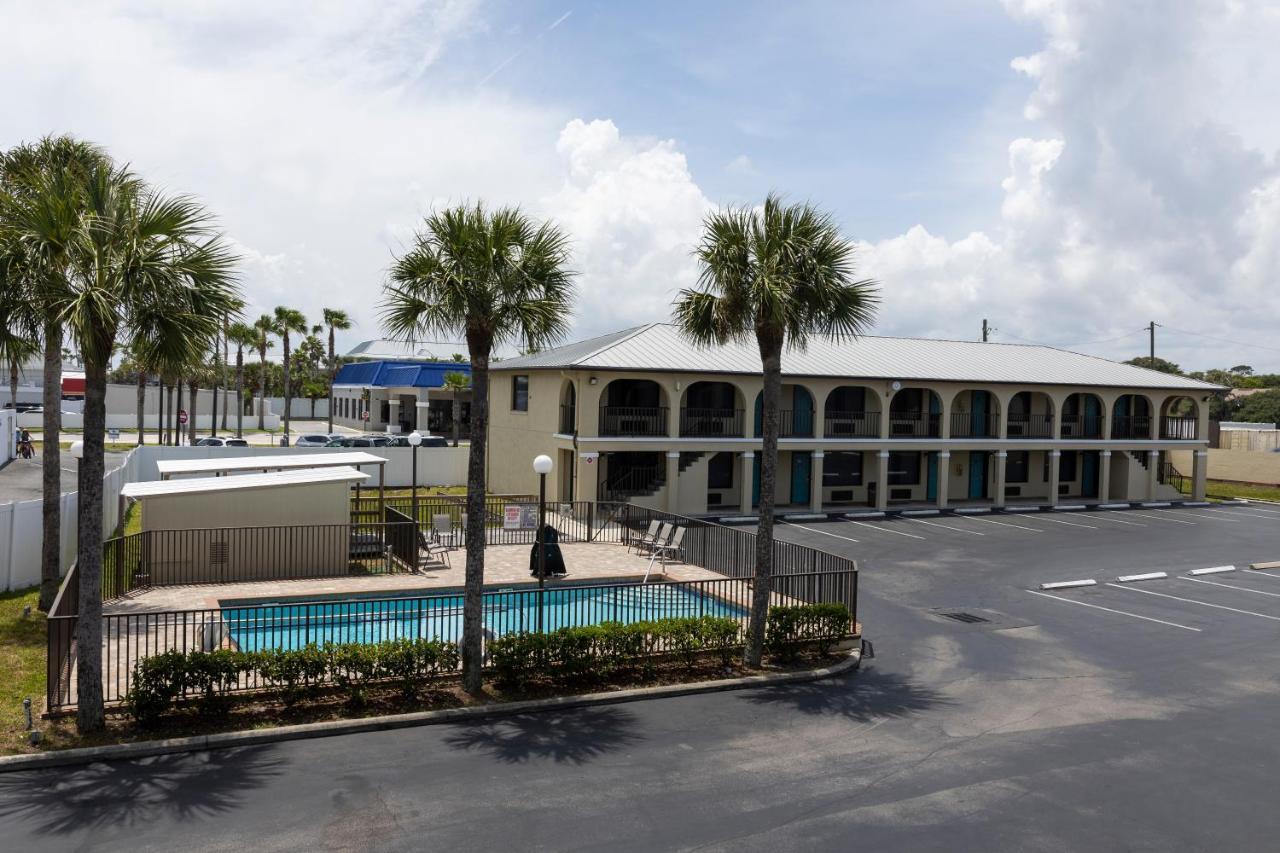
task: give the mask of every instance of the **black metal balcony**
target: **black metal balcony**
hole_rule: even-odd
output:
[[[743,437],[743,409],[685,407],[680,412],[680,435],[684,437]]]
[[[1061,428],[1061,439],[1101,439],[1103,435],[1103,419],[1101,415],[1068,415],[1063,417]]]
[[[1130,439],[1147,440],[1151,438],[1151,418],[1147,416],[1120,416],[1113,419],[1112,428],[1112,439]]]
[[[1194,417],[1186,417],[1166,416],[1161,419],[1160,430],[1160,438],[1174,440],[1195,440],[1198,436],[1198,420]]]
[[[1007,426],[1007,438],[1012,439],[1053,439],[1053,416],[1048,414],[1028,414],[1030,415],[1010,416]]]
[[[814,436],[814,422],[815,416],[812,409],[804,409],[800,410],[779,410],[779,437],[786,438],[802,437],[807,438]]]
[[[668,436],[667,420],[668,416],[668,407],[601,406],[600,410],[599,435],[613,437],[629,437]]]
[[[940,438],[940,429],[941,415],[934,413],[906,412],[891,413],[889,420],[889,438]]]
[[[997,438],[999,434],[999,415],[992,413],[953,412],[951,416],[951,438]]]
[[[824,417],[824,436],[828,438],[878,438],[880,429],[880,412],[827,410]]]

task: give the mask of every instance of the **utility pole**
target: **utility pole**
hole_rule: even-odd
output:
[[[998,330],[994,327],[990,327],[986,318],[982,319],[982,340],[984,343],[989,341],[989,334]]]
[[[1147,328],[1149,332],[1149,352],[1150,358],[1154,363],[1155,355],[1155,330],[1159,324],[1152,320]]]

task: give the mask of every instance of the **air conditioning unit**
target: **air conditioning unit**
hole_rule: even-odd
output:
[[[1024,424],[1020,423],[1014,423],[1010,422],[1008,426],[1008,436],[1020,436],[1024,434]]]
[[[1062,436],[1065,438],[1075,435],[1077,427],[1074,423],[1063,422],[1062,427]]]

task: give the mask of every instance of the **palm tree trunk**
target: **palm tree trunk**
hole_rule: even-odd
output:
[[[333,386],[336,375],[335,352],[335,330],[333,326],[329,326],[328,345],[329,372],[328,403],[328,432],[333,433],[334,400]]]
[[[259,378],[260,390],[260,402],[258,414],[258,428],[260,431],[265,429],[265,403],[267,383],[267,365],[265,349],[260,351],[261,361],[261,369]]]
[[[773,526],[774,520],[776,471],[778,458],[778,412],[781,393],[781,362],[782,338],[757,329],[757,338],[763,366],[762,439],[758,535],[756,539],[756,565],[748,631],[744,651],[744,665],[757,668],[761,662],[767,613],[770,599],[774,544]],[[744,483],[742,488],[751,488],[751,483]]]
[[[465,532],[466,559],[464,593],[464,616],[462,646],[463,684],[467,692],[478,693],[482,685],[483,594],[486,511],[486,461],[489,389],[488,367],[492,340],[477,335],[474,341],[469,334],[468,341],[471,358],[473,387],[472,430],[468,462],[467,524]]]
[[[199,386],[195,380],[189,381],[190,403],[191,410],[188,419],[188,441],[189,445],[195,445],[197,438],[198,400],[198,396]]]
[[[60,441],[61,367],[62,329],[57,321],[46,321],[44,332],[45,352],[42,399],[43,404],[42,503],[43,515],[41,573],[39,608],[47,612],[56,597],[61,574],[61,476]]]
[[[164,445],[164,435],[165,401],[166,388],[162,374],[158,374],[158,407],[157,438],[157,445]]]
[[[183,382],[181,376],[175,380],[175,384],[177,395],[177,402],[173,417],[174,433],[174,439],[173,444],[176,446],[180,445],[182,440],[182,425],[178,419],[178,415],[183,409]]]
[[[17,391],[19,380],[19,366],[17,361],[10,361],[10,408],[14,410],[16,417],[17,407]]]
[[[290,413],[291,405],[290,382],[290,342],[287,330],[283,335],[283,373],[284,417],[284,433],[287,439],[290,432]]]
[[[221,427],[225,433],[228,428],[228,408],[229,408],[227,391],[228,381],[227,372],[229,365],[229,335],[227,318],[224,316],[222,333],[223,341],[222,381],[221,383],[223,398],[222,420]]]
[[[175,394],[176,390],[175,383],[170,383],[168,390],[168,408],[166,414],[166,422],[165,426],[166,438],[166,443],[170,445],[174,445],[174,427],[176,416]]]
[[[217,435],[218,423],[217,425],[218,409],[218,386],[215,378],[214,386],[210,389],[212,398],[211,407],[211,435]]]
[[[145,371],[140,368],[138,373],[137,388],[137,428],[138,436],[137,443],[140,447],[145,441],[144,421],[145,415],[146,381],[147,375]]]
[[[79,612],[76,626],[77,660],[77,731],[84,733],[100,730],[105,727],[102,656],[103,490],[106,380],[106,364],[86,363],[86,386],[84,406],[83,455],[78,464],[78,525],[77,565]]]
[[[236,374],[236,394],[237,404],[236,427],[236,438],[243,438],[243,420],[244,410],[243,387],[243,349],[238,347],[237,355]]]
[[[451,418],[452,446],[456,448],[459,444],[459,440],[461,409],[461,403],[458,397],[459,391],[455,388],[451,411]]]

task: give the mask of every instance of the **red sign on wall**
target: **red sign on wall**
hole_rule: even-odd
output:
[[[188,423],[188,415],[186,410],[179,410],[177,415],[179,424],[184,424],[184,425]]]

